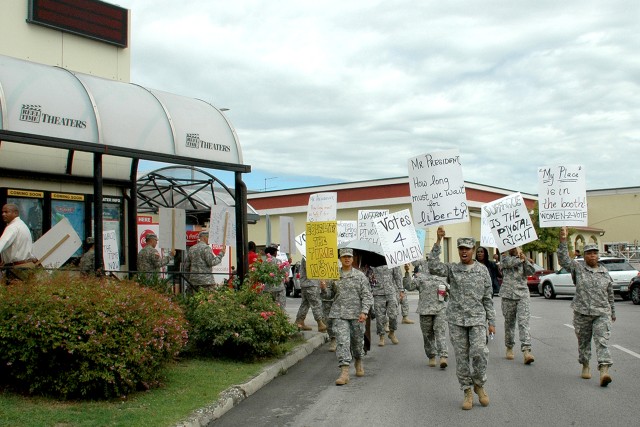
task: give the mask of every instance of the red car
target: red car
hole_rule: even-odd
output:
[[[534,263],[535,273],[532,275],[527,276],[527,283],[530,293],[534,293],[540,295],[539,290],[540,276],[555,272],[552,270],[548,270]]]

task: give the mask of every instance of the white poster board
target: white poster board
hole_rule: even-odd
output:
[[[417,227],[425,228],[433,225],[460,223],[469,221],[469,216],[464,179],[458,149],[425,154],[408,159],[409,181],[413,215]]]
[[[158,246],[161,248],[181,250],[186,250],[186,212],[184,209],[168,208],[161,208],[159,210],[159,223]]]
[[[484,247],[490,247],[494,248],[497,247],[489,222],[486,211],[483,209],[481,209],[481,236],[480,245]]]
[[[209,232],[209,243],[222,246],[222,245],[234,247],[236,246],[236,227],[235,208],[233,207],[218,205],[213,205],[211,208]]]
[[[580,165],[560,165],[558,166],[542,167],[538,168],[539,210],[539,221],[540,227],[578,226],[588,226],[585,168]]]
[[[286,253],[290,255],[296,253],[295,237],[294,218],[285,216],[280,216],[280,251]]]
[[[376,244],[380,244],[380,240],[377,233],[375,222],[380,219],[389,215],[389,209],[380,209],[376,210],[358,210],[357,231],[357,240],[366,240]]]
[[[516,193],[483,205],[481,208],[486,213],[488,222],[495,241],[496,245],[500,252],[504,252],[512,248],[537,240],[537,235],[521,193]]]
[[[105,267],[105,271],[120,271],[120,261],[118,245],[116,232],[113,230],[109,230],[107,231],[103,231],[103,263]]]
[[[46,268],[54,269],[59,268],[82,246],[82,241],[67,218],[63,217],[58,223],[33,244],[32,253],[38,260],[39,264]]]
[[[413,223],[409,210],[404,210],[391,214],[375,221],[375,224],[380,241],[385,254],[388,268],[391,268],[409,263],[416,260],[422,260],[424,257]]]
[[[357,239],[357,221],[337,221],[338,229],[338,244],[349,242]]]
[[[306,257],[306,230],[303,232],[295,237],[295,244],[298,250],[302,255],[304,257]]]
[[[309,199],[307,215],[307,222],[313,222],[336,221],[337,202],[337,192],[327,192],[325,193],[318,193],[310,195]]]

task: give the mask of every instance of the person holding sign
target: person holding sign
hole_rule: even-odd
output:
[[[138,271],[146,276],[147,272],[150,276],[157,275],[162,267],[168,264],[177,251],[172,250],[170,256],[161,257],[156,247],[158,243],[158,236],[150,232],[145,238],[146,246],[138,253],[137,262]]]
[[[531,352],[531,337],[529,328],[530,316],[530,298],[526,277],[533,274],[535,270],[532,260],[528,259],[519,247],[510,249],[508,253],[502,256],[501,263],[503,278],[503,282],[500,292],[502,310],[505,322],[505,333],[506,359],[514,360],[513,347],[515,340],[515,326],[517,321],[518,325],[520,342],[525,364],[530,364],[534,362],[534,358]]]
[[[469,410],[473,405],[472,385],[482,406],[489,406],[489,397],[484,389],[489,349],[486,341],[487,323],[489,323],[489,333],[495,333],[495,312],[492,300],[492,284],[487,268],[472,259],[475,246],[475,239],[469,237],[456,240],[460,259],[460,263],[444,263],[440,261],[441,243],[446,234],[443,226],[437,228],[437,240],[432,249],[428,263],[430,273],[447,278],[450,287],[447,314],[450,336],[456,360],[456,374],[464,395],[462,409]]]
[[[605,387],[612,381],[609,371],[612,361],[608,346],[612,322],[616,321],[613,287],[613,282],[606,268],[598,263],[598,254],[599,250],[597,244],[586,244],[583,248],[584,265],[569,257],[567,242],[568,233],[566,226],[561,228],[559,245],[557,253],[559,264],[571,273],[575,279],[576,290],[571,306],[574,312],[573,323],[578,342],[578,362],[582,364],[581,378],[591,379],[589,362],[591,357],[591,339],[595,342],[596,353],[600,375],[600,386]]]
[[[374,306],[376,322],[376,332],[379,337],[379,341],[378,346],[385,346],[385,327],[387,324],[389,328],[388,337],[394,345],[400,343],[394,332],[398,329],[398,307],[397,294],[404,298],[404,290],[402,287],[402,274],[400,266],[390,269],[385,265],[370,267],[372,271],[370,275],[369,280],[374,301]]]
[[[340,272],[340,279],[328,282],[320,281],[321,294],[326,298],[334,297],[329,317],[332,320],[337,342],[336,354],[341,372],[339,378],[335,381],[336,385],[343,385],[349,383],[349,369],[352,358],[355,358],[356,377],[364,376],[362,361],[364,353],[364,336],[367,314],[373,304],[373,298],[367,277],[360,271],[353,267],[353,248],[343,248],[338,251],[342,266]]]
[[[209,235],[209,231],[201,231],[198,236],[198,243],[191,247],[188,252],[185,263],[185,270],[188,274],[187,279],[193,288],[210,286],[215,284],[212,272],[213,266],[220,264],[225,255],[225,245],[217,256],[213,254],[212,249],[208,242]]]

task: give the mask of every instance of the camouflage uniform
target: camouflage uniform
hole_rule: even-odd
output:
[[[202,241],[200,241],[189,249],[185,262],[185,271],[192,274],[187,274],[187,279],[192,287],[205,286],[209,286],[215,284],[214,277],[212,273],[212,267],[220,263],[224,255],[221,252],[219,256],[214,255],[210,246]]]
[[[95,254],[94,247],[91,247],[81,258],[79,264],[80,273],[88,275],[95,271]]]
[[[376,321],[376,331],[377,335],[384,335],[385,331],[385,325],[388,319],[389,332],[397,330],[398,303],[396,297],[400,290],[402,290],[402,276],[401,267],[389,269],[386,265],[376,267],[371,267],[369,281],[371,285],[371,290],[374,300],[374,306]]]
[[[144,273],[158,273],[162,267],[166,265],[171,261],[172,257],[168,256],[161,257],[158,251],[151,245],[147,244],[138,254],[137,259],[137,267],[139,272]]]
[[[486,370],[489,351],[486,344],[487,330],[487,321],[491,326],[495,326],[495,312],[492,301],[493,288],[490,275],[486,267],[477,262],[468,265],[460,263],[444,263],[439,260],[441,249],[440,244],[434,244],[428,262],[430,273],[447,278],[449,285],[449,302],[447,308],[447,318],[450,336],[456,359],[456,373],[462,390],[470,389],[475,385],[482,388],[486,380]]]
[[[576,287],[575,295],[571,306],[574,312],[573,324],[578,341],[578,361],[582,364],[588,364],[591,356],[591,339],[595,343],[598,366],[612,366],[612,360],[608,346],[611,327],[611,317],[615,317],[615,311],[613,287],[613,282],[606,268],[600,264],[594,268],[579,263],[569,257],[567,243],[561,241],[557,253],[559,264],[564,268],[574,274]]]
[[[409,314],[409,305],[407,296],[406,293],[402,299],[400,297],[400,291],[398,291],[397,296],[398,303],[400,307],[401,315],[404,318],[408,316]]]
[[[446,341],[446,306],[445,301],[440,301],[438,295],[438,286],[442,284],[448,287],[445,281],[435,276],[429,274],[428,270],[424,269],[418,273],[412,278],[410,273],[405,274],[403,281],[404,288],[409,291],[418,289],[419,293],[419,298],[418,307],[416,311],[420,316],[420,326],[422,333],[425,353],[428,358],[440,357],[448,358],[448,349]]]
[[[308,313],[309,308],[311,308],[314,318],[317,322],[325,317],[323,310],[322,302],[320,297],[319,280],[307,279],[306,266],[306,259],[303,258],[300,265],[300,280],[301,296],[302,300],[296,318],[304,321]]]
[[[368,313],[373,303],[369,282],[366,276],[359,270],[352,268],[348,271],[340,270],[340,280],[328,282],[327,288],[320,291],[323,299],[334,297],[329,317],[332,321],[337,343],[336,354],[339,366],[349,366],[352,358],[361,359],[364,354],[364,340],[365,324],[358,321],[360,313]]]
[[[530,297],[526,277],[533,274],[535,271],[533,264],[528,260],[523,261],[517,256],[503,255],[501,262],[503,281],[499,294],[501,298],[501,302],[502,310],[505,321],[505,345],[510,348],[514,346],[515,342],[515,325],[517,320],[522,351],[531,351],[531,339],[529,323],[530,321]]]

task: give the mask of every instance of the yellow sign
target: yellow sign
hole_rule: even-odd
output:
[[[311,279],[339,279],[337,239],[337,221],[328,221],[324,222],[306,222],[306,255],[307,277]]]
[[[7,194],[9,196],[25,197],[36,198],[43,198],[45,193],[41,192],[28,190],[24,190],[8,189]]]
[[[52,199],[63,200],[79,201],[83,201],[84,199],[84,195],[76,194],[56,193],[52,193],[51,196]]]

